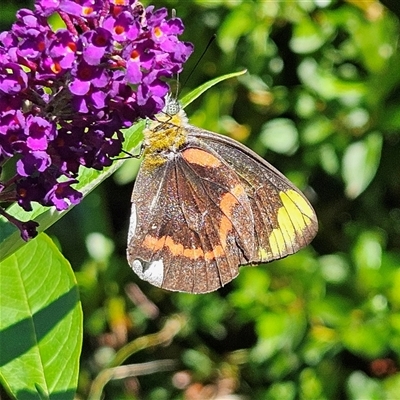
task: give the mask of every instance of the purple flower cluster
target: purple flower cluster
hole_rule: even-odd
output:
[[[29,211],[33,202],[63,210],[80,201],[82,195],[71,186],[77,179],[79,166],[98,169],[111,165],[113,158],[121,152],[123,139],[120,129],[130,127],[138,118],[151,117],[162,109],[169,88],[163,79],[177,74],[193,50],[192,44],[179,41],[178,36],[185,30],[179,18],[167,19],[167,9],[155,10],[153,6],[145,8],[137,0],[36,0],[34,11],[23,9],[18,12],[17,19],[11,30],[0,34],[0,169],[12,157],[15,161],[15,175],[0,183],[0,201],[17,201],[22,208]],[[25,240],[36,235],[36,224],[32,221],[21,224],[0,208],[0,214],[19,227]],[[56,13],[65,27],[54,31],[47,18]]]

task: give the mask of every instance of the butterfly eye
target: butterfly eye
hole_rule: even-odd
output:
[[[172,99],[167,103],[165,111],[167,113],[165,114],[172,116],[178,114],[181,108],[179,103],[176,99]]]
[[[174,115],[178,114],[181,109],[181,106],[176,97],[175,97],[170,93],[169,93],[166,98],[166,101],[165,106],[163,110],[164,113],[170,116],[174,116]]]

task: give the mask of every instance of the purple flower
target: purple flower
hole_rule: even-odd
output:
[[[24,179],[19,179],[16,184],[16,199],[20,207],[21,207],[26,211],[32,211],[32,202],[38,202],[46,195],[45,185],[43,185],[41,181],[43,179],[40,177],[28,177]]]
[[[37,236],[37,227],[40,225],[36,222],[31,220],[30,221],[22,222],[20,225],[21,236],[24,241],[27,241]]]
[[[111,15],[104,19],[103,27],[112,34],[112,38],[119,43],[122,43],[128,41],[134,41],[138,36],[141,30],[141,27],[139,21],[135,20],[134,16],[128,12],[122,12],[116,16]]]
[[[61,70],[69,70],[73,67],[76,56],[77,49],[76,39],[67,29],[61,29],[55,33],[53,39],[49,47],[48,54],[48,59],[52,61],[52,64],[58,64]]]
[[[51,164],[51,159],[49,155],[44,151],[32,151],[26,153],[22,159],[18,160],[16,166],[17,172],[21,177],[32,176],[36,173],[45,171]]]
[[[41,117],[31,116],[26,119],[26,123],[24,128],[24,132],[26,136],[26,143],[28,148],[33,151],[42,150],[46,150],[50,141],[56,137],[56,131],[55,126],[45,119]]]
[[[82,198],[82,194],[76,190],[71,187],[70,185],[77,182],[75,179],[74,181],[55,183],[49,191],[45,196],[45,200],[50,204],[54,205],[57,210],[64,210],[68,208],[70,204],[78,204]],[[65,201],[68,200],[69,202]]]
[[[98,28],[95,30],[86,32],[82,35],[83,55],[83,59],[90,65],[99,65],[102,59],[106,54],[106,53],[112,51],[111,32],[103,28]]]
[[[28,84],[28,76],[23,70],[20,65],[13,63],[6,63],[1,65],[0,66],[0,92],[5,94],[14,95],[26,89]]]
[[[166,9],[157,10],[152,6],[145,9],[138,0],[119,1],[115,0],[36,0],[34,11],[24,9],[17,12],[17,19],[10,31],[0,33],[0,168],[9,158],[15,158],[15,174],[0,184],[0,201],[14,199],[24,210],[30,210],[32,201],[61,210],[79,202],[82,196],[72,185],[78,182],[78,171],[80,166],[99,169],[109,166],[122,149],[123,136],[120,130],[130,126],[139,118],[151,117],[163,108],[168,87],[164,80],[180,71],[193,49],[192,45],[180,41],[178,37],[185,30],[180,19],[168,17]],[[28,222],[23,225],[9,218],[19,228],[24,239],[34,236],[36,224]],[[56,31],[47,23],[51,14],[58,14],[64,22],[64,27]]]

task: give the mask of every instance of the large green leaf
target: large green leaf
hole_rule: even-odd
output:
[[[3,386],[19,400],[44,398],[68,400],[74,398],[78,380],[79,360],[82,343],[82,313],[75,276],[69,264],[48,236],[41,234],[12,255],[0,263],[0,307],[1,311],[0,326],[0,380]]]

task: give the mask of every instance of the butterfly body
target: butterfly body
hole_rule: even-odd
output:
[[[144,131],[144,157],[132,195],[132,210],[127,250],[128,262],[139,277],[155,285],[169,290],[199,293],[214,291],[228,283],[238,275],[240,265],[254,264],[278,259],[295,252],[309,243],[317,232],[317,221],[314,210],[302,194],[282,174],[251,150],[230,138],[189,125],[182,109],[173,115],[166,114]]]

